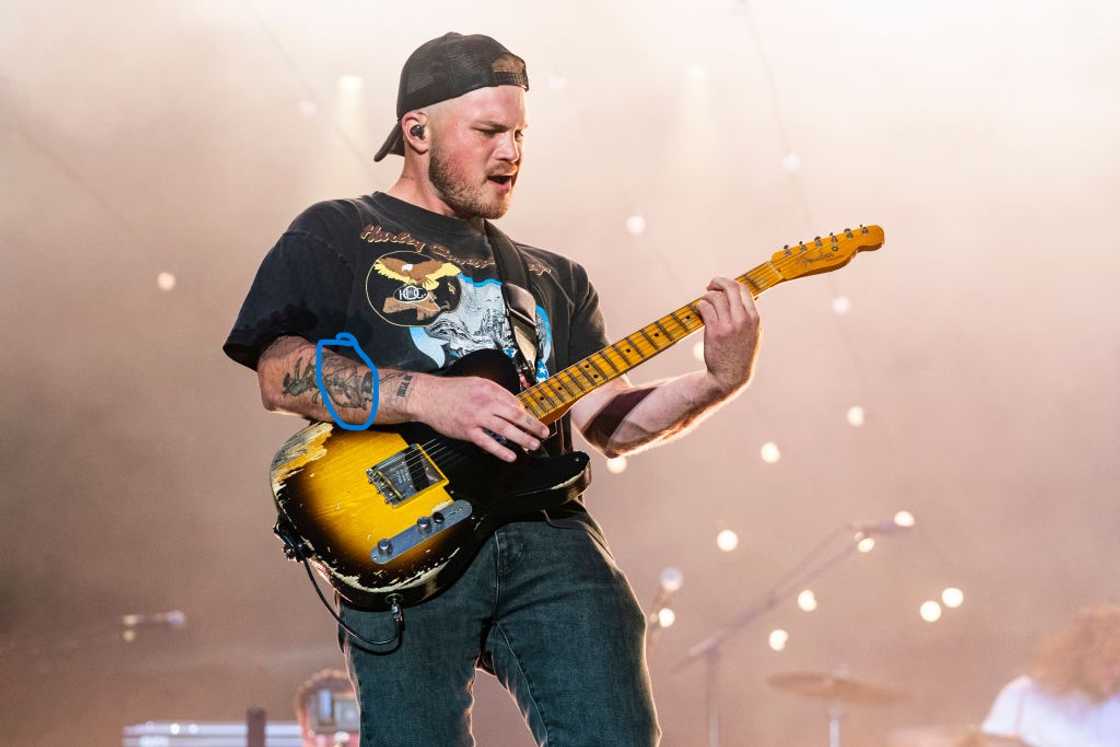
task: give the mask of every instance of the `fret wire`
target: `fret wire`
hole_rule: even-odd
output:
[[[645,330],[645,328],[640,328],[637,333],[642,335],[649,343],[655,351],[659,350],[658,346],[654,342],[652,338]]]
[[[631,346],[634,350],[637,355],[644,361],[648,356],[642,352],[640,346],[634,343],[632,339],[633,335],[637,333],[633,333],[624,338]]]
[[[598,365],[595,361],[596,354],[593,354],[585,359],[588,365],[595,369],[604,382],[610,379],[606,374]]]
[[[614,363],[606,353],[607,348],[604,348],[597,353],[610,367],[616,376],[620,375],[623,373]]]
[[[573,366],[570,366],[559,373],[566,374],[571,382],[581,394],[585,393],[585,386],[577,379],[573,373]]]
[[[536,401],[532,396],[530,388],[521,393],[518,397],[530,412],[539,419],[543,418],[545,413],[538,405]]]
[[[546,386],[546,382],[541,382],[532,386],[531,389],[535,389],[544,396],[545,400],[550,403],[560,404],[561,400]]]
[[[686,334],[692,331],[688,325],[680,319],[677,315],[677,311],[673,311],[669,315],[681,328]]]
[[[617,347],[618,343],[612,343],[611,347],[618,351],[620,356],[626,363],[628,368],[632,368],[635,364],[631,363],[629,359],[623,352],[619,351]],[[627,338],[623,338],[624,341]],[[630,347],[634,347],[631,344]]]
[[[530,391],[537,390],[538,394],[537,400],[539,403],[542,399],[541,395],[543,395],[543,401],[551,407],[553,403],[553,399],[545,388],[539,385],[536,385],[530,388]],[[555,404],[559,404],[559,402],[555,402]]]
[[[675,341],[670,334],[660,322],[660,320],[655,320],[653,323],[660,331],[664,336],[667,339],[671,342]]]
[[[583,376],[583,377],[587,382],[586,388],[583,384],[580,384],[581,388],[585,388],[589,391],[595,389],[595,384],[581,370],[577,361],[577,363],[570,366],[565,370],[571,370],[570,374],[575,381],[579,382],[575,375],[577,373]]]
[[[544,381],[539,383],[538,385],[545,389],[546,392],[550,392],[558,403],[563,404],[567,403],[566,394],[562,389],[558,389],[555,384],[550,383],[547,379]]]
[[[598,351],[558,372],[548,380],[538,383],[518,396],[537,417],[544,417],[568,403],[640,364],[705,325],[696,305],[700,298],[677,309]],[[785,279],[774,262],[768,261],[740,276],[737,281],[747,286],[754,297]],[[670,331],[666,325],[671,320],[680,328],[680,332]],[[778,264],[792,263],[794,257],[778,259]],[[666,341],[664,347],[657,344],[654,337],[663,337]],[[604,363],[612,370],[609,374],[599,363]],[[610,352],[618,357],[617,365]],[[649,334],[655,328],[660,334]],[[598,376],[588,374],[593,370]]]
[[[581,391],[577,386],[576,390],[576,394],[572,394],[571,390],[567,384],[566,385],[562,376],[560,375],[565,372],[561,371],[554,375],[556,379],[570,396],[575,397],[579,395]]]
[[[622,375],[632,367],[630,363],[626,357],[616,350],[612,343],[598,352],[604,361],[605,360],[615,373],[615,376]],[[615,360],[616,356],[618,360]]]

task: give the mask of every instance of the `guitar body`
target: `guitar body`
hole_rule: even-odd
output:
[[[578,495],[589,483],[587,454],[575,452],[557,457],[524,454],[513,464],[504,463],[471,444],[448,439],[417,423],[355,432],[321,422],[304,428],[287,441],[274,458],[271,471],[272,487],[280,517],[276,528],[292,557],[307,556],[349,604],[368,609],[386,609],[393,594],[406,606],[418,603],[445,589],[460,576],[494,529],[509,520],[560,504]],[[553,423],[581,398],[684,339],[704,326],[696,299],[520,392],[514,364],[499,350],[481,350],[459,359],[446,375],[487,377],[513,392],[529,413],[546,423]],[[795,278],[840,269],[861,251],[876,250],[885,239],[880,226],[861,226],[777,250],[770,259],[735,279],[756,297],[769,287]]]
[[[511,519],[558,505],[578,495],[588,485],[587,455],[579,451],[557,457],[523,453],[514,464],[505,463],[469,443],[443,437],[423,424],[412,423],[352,432],[328,423],[315,423],[294,434],[278,451],[271,466],[272,488],[282,527],[287,522],[288,542],[294,542],[347,602],[363,609],[388,609],[387,597],[393,593],[408,607],[435,595],[457,580],[494,529]],[[458,360],[444,375],[485,377],[516,393],[519,389],[515,367],[507,356],[498,350],[479,350]]]

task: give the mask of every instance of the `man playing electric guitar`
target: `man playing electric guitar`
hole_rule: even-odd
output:
[[[404,156],[401,176],[386,192],[316,204],[297,217],[263,261],[224,349],[231,358],[257,371],[264,408],[328,422],[315,374],[316,341],[350,331],[376,365],[380,385],[374,425],[419,422],[511,463],[521,451],[569,452],[573,423],[593,446],[609,456],[631,453],[683,434],[746,387],[756,359],[760,322],[749,290],[729,278],[713,278],[697,308],[704,322],[704,369],[638,388],[621,376],[579,400],[551,432],[507,390],[489,379],[432,375],[472,351],[494,347],[514,356],[517,349],[502,285],[486,223],[507,213],[523,161],[527,75],[524,62],[490,37],[447,34],[416,49],[402,71],[395,126],[375,161],[390,153]],[[660,738],[644,657],[645,617],[583,504],[576,500],[555,511],[537,511],[497,528],[452,587],[407,610],[407,628],[392,652],[375,652],[347,638],[343,647],[361,706],[362,745],[473,745],[470,729],[471,686],[477,667],[496,675],[517,701],[539,745],[653,745]],[[608,344],[596,293],[581,266],[557,254],[515,243],[531,287],[516,290],[529,301],[536,333],[536,359],[522,366],[523,384],[538,382]],[[327,350],[322,357],[322,381],[341,419],[361,424],[371,415],[372,371],[350,357]],[[344,603],[341,618],[364,637],[381,640],[394,634],[391,612],[359,610]],[[606,151],[610,140],[587,132],[588,145]]]

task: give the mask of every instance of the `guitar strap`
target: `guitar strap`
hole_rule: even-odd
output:
[[[524,387],[528,387],[536,383],[536,365],[539,353],[536,319],[536,301],[532,293],[533,289],[527,264],[523,255],[506,235],[486,220],[485,225],[488,240],[494,253],[497,273],[501,282],[506,309],[516,348],[514,360]],[[556,507],[578,498],[591,482],[590,466],[586,456],[577,452],[566,457],[583,460],[583,468],[578,477],[572,479],[565,484],[537,494],[538,500],[544,500]],[[549,509],[541,510],[547,522],[553,524]]]
[[[539,350],[536,321],[536,304],[525,259],[507,236],[487,220],[485,226],[488,241],[494,254],[497,272],[501,285],[508,319],[515,343],[514,363],[522,380],[522,386],[526,388],[536,383],[535,369]]]

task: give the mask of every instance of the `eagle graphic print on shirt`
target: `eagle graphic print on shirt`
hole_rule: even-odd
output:
[[[387,323],[408,328],[412,343],[440,369],[469,353],[481,349],[499,348],[512,357],[515,352],[515,344],[504,304],[501,281],[494,278],[476,279],[467,274],[455,262],[429,256],[410,249],[400,249],[380,255],[370,265],[365,281],[366,299],[371,309]],[[538,351],[535,375],[538,382],[549,377],[547,362],[552,350],[552,335],[550,321],[544,308],[537,304],[535,311]]]

